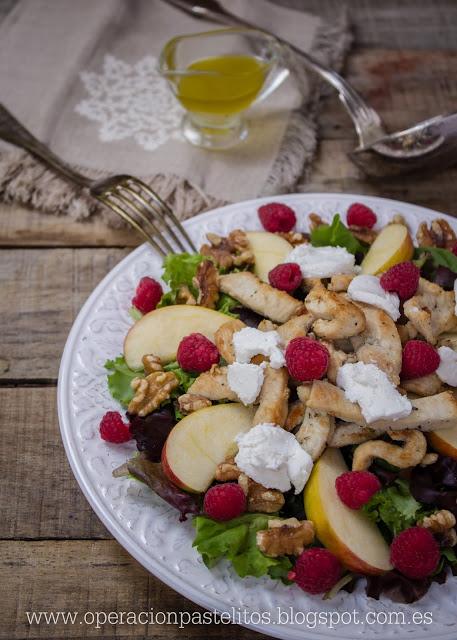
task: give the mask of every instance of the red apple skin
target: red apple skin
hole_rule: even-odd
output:
[[[353,554],[353,552],[340,541],[336,539],[328,540],[324,539],[321,535],[321,541],[341,562],[348,570],[365,575],[384,575],[385,570],[371,566]]]
[[[427,438],[429,443],[435,451],[445,456],[447,456],[457,460],[457,450],[454,446],[441,436],[439,431],[434,432],[432,431],[427,434]]]
[[[161,461],[162,469],[166,477],[175,485],[179,488],[191,493],[200,493],[188,487],[175,475],[170,466],[167,459],[166,452],[166,447],[167,443],[166,441],[163,447],[161,455]]]
[[[370,525],[366,533],[372,544],[380,544],[382,553],[365,554],[366,560],[358,555],[357,541],[352,537],[347,543],[343,531],[350,525],[349,529],[354,535],[358,532],[359,538],[365,533],[364,528],[367,524],[356,514],[342,504],[336,492],[334,480],[348,469],[339,450],[328,448],[316,463],[304,491],[304,504],[307,517],[313,521],[316,538],[337,557],[345,567],[357,573],[368,575],[382,575],[392,567],[389,561],[389,550],[380,533],[374,536],[370,532],[374,525]],[[372,558],[374,565],[369,564]],[[334,504],[336,509],[331,509]],[[338,522],[343,523],[339,527]]]

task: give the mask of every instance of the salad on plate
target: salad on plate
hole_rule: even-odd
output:
[[[221,560],[228,560],[239,577],[266,575],[327,599],[366,578],[366,594],[376,599],[383,593],[397,601],[412,602],[422,597],[433,582],[443,582],[457,572],[456,533],[457,499],[457,310],[457,236],[446,220],[437,218],[429,225],[422,222],[414,240],[402,216],[393,215],[390,223],[379,229],[375,212],[358,202],[327,223],[310,212],[307,233],[301,231],[295,212],[285,204],[272,202],[257,209],[264,231],[233,230],[225,237],[210,233],[197,254],[171,254],[164,260],[162,283],[148,276],[141,279],[131,301],[133,324],[125,338],[123,353],[106,362],[108,389],[123,409],[110,411],[100,421],[100,437],[116,446],[133,439],[139,451],[113,473],[140,481],[178,510],[181,520],[191,517],[195,528],[194,546],[209,569]]]

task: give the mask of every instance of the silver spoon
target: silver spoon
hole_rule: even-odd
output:
[[[337,91],[341,101],[352,119],[358,137],[359,145],[349,156],[363,171],[371,175],[381,176],[388,174],[393,175],[415,170],[433,164],[434,168],[448,166],[457,161],[457,113],[442,115],[420,122],[408,129],[390,134],[386,132],[379,114],[371,108],[344,78],[334,71],[324,66],[314,58],[297,47],[273,34],[278,41],[287,46],[300,56],[308,68],[312,70],[333,86]],[[211,21],[230,26],[257,27],[229,12],[216,0],[164,0],[170,4],[197,18]]]

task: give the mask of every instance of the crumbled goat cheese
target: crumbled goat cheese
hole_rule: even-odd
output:
[[[276,489],[283,492],[288,491],[293,484],[296,495],[303,489],[310,475],[313,465],[312,458],[300,445],[294,435],[271,423],[262,423],[255,426],[246,433],[238,435],[236,439],[239,449],[234,461],[239,469],[255,481],[267,488]]]
[[[255,401],[259,394],[263,384],[265,363],[260,365],[241,363],[236,362],[227,366],[227,379],[229,387],[238,397],[241,402],[245,405],[250,405]]]
[[[260,354],[269,357],[271,367],[276,369],[284,366],[285,362],[284,354],[281,345],[281,338],[277,331],[268,331],[264,332],[254,328],[246,327],[233,334],[233,342],[236,361],[240,363],[249,363],[252,357]]]
[[[328,246],[320,247],[314,247],[310,244],[302,244],[293,249],[284,260],[284,262],[294,262],[298,264],[302,272],[303,278],[321,278],[330,277],[336,274],[354,274],[355,257],[343,247],[332,247]]]
[[[343,389],[348,400],[359,404],[362,414],[367,423],[383,419],[394,421],[410,414],[412,410],[412,405],[406,397],[400,394],[384,372],[373,364],[359,362],[354,364],[348,363],[339,368],[337,375],[337,385]]]
[[[457,352],[446,346],[442,346],[437,349],[440,357],[440,363],[436,372],[439,378],[445,383],[455,387],[457,386]]]
[[[373,275],[358,275],[350,282],[347,292],[348,296],[353,300],[369,304],[382,309],[396,322],[400,316],[400,301],[399,296],[395,293],[386,292],[381,285],[378,277]]]

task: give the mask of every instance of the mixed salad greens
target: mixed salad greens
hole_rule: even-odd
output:
[[[195,529],[194,545],[209,568],[222,559],[229,560],[238,576],[266,576],[288,583],[288,574],[293,566],[294,559],[288,556],[270,557],[261,552],[256,542],[257,533],[268,528],[268,521],[274,518],[305,517],[302,494],[286,493],[284,505],[278,514],[247,513],[225,522],[217,522],[203,513],[201,496],[189,493],[174,485],[163,472],[160,462],[162,449],[170,432],[183,416],[176,398],[188,392],[198,374],[185,371],[175,361],[164,365],[163,371],[175,373],[179,384],[168,399],[156,410],[143,417],[127,413],[131,433],[136,442],[139,453],[126,463],[118,475],[128,475],[146,484],[156,493],[180,511],[181,519],[192,516]],[[377,459],[369,469],[381,480],[382,487],[362,508],[363,513],[376,524],[389,545],[398,534],[439,509],[447,509],[457,516],[457,460],[440,454],[436,462],[427,466],[403,470]],[[448,566],[457,576],[457,557],[454,550],[443,542],[440,562],[434,574],[426,579],[414,580],[392,570],[380,576],[368,576],[367,595],[378,599],[383,592],[402,602],[411,602],[422,596],[433,581],[445,581]],[[158,308],[177,304],[183,285],[196,299],[199,293],[194,283],[198,268],[209,257],[199,254],[172,254],[165,258],[162,278],[169,288],[158,303]],[[423,276],[448,290],[452,289],[457,273],[457,257],[449,248],[425,246],[416,248],[412,259],[420,268]],[[353,231],[345,225],[337,213],[330,224],[320,224],[313,229],[307,238],[313,247],[344,247],[360,263],[370,246],[357,238]],[[105,362],[109,392],[126,409],[133,397],[132,380],[146,376],[143,369],[129,369],[123,354]],[[238,318],[255,327],[260,317],[226,293],[220,293],[215,309],[231,318]],[[340,587],[350,591],[360,576],[353,572],[346,572]],[[346,460],[351,460],[354,447],[349,446],[342,449]],[[143,315],[134,308],[131,315],[136,321]],[[228,270],[220,268],[221,275]]]

